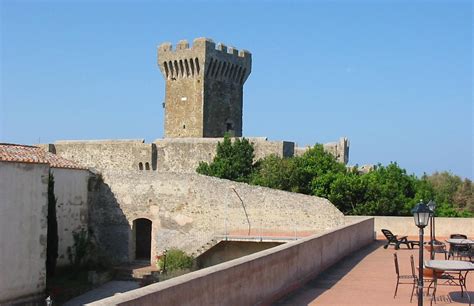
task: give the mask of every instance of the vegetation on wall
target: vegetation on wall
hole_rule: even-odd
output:
[[[286,158],[270,155],[253,164],[253,145],[245,139],[236,139],[233,144],[229,137],[225,137],[223,143],[218,143],[216,156],[211,164],[201,162],[196,172],[203,174],[288,191],[323,197],[328,199],[345,214],[354,215],[380,215],[399,216],[410,215],[415,204],[422,200],[428,201],[433,198],[437,203],[436,216],[463,217],[474,216],[474,201],[473,196],[474,184],[468,179],[463,180],[459,177],[447,172],[424,175],[420,178],[408,173],[395,162],[385,166],[379,164],[374,170],[367,173],[360,173],[356,167],[349,169],[339,162],[329,153],[325,152],[322,145],[318,144],[307,151],[301,156]]]
[[[46,259],[46,270],[47,276],[53,276],[55,273],[56,264],[58,255],[58,227],[56,213],[56,207],[57,199],[54,193],[54,176],[50,171],[48,181],[48,204],[47,227],[47,236]]]

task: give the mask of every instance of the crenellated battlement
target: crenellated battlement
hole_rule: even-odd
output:
[[[158,48],[158,64],[166,82],[165,107],[165,137],[169,138],[174,137],[182,138],[189,137],[221,137],[227,133],[236,136],[242,136],[243,85],[251,72],[252,56],[250,52],[220,43],[215,43],[212,39],[204,38],[198,38],[193,41],[192,46],[185,40],[181,40],[175,46],[168,42],[161,44]]]
[[[172,44],[168,42],[161,44],[158,48],[158,64],[162,73],[166,80],[173,80],[201,77],[208,79],[215,79],[240,84],[245,82],[251,71],[251,53],[245,49],[239,50],[234,47],[228,47],[222,43],[215,44],[214,40],[207,38],[198,38],[193,41],[191,48],[187,40],[182,40],[178,42],[174,49]]]

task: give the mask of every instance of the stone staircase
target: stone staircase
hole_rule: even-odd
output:
[[[195,259],[222,241],[222,239],[217,238],[213,238],[194,252],[192,254]]]
[[[145,261],[135,261],[129,264],[118,266],[114,268],[114,279],[118,280],[129,281],[135,281],[139,282],[142,286],[150,284],[156,281],[155,280],[152,274],[153,272],[157,272],[158,268],[155,266],[151,266],[149,261],[147,260]]]

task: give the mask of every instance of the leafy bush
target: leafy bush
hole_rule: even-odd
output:
[[[193,257],[188,255],[184,251],[177,249],[171,249],[166,252],[166,256],[161,256],[158,261],[158,265],[159,269],[168,273],[175,271],[182,270],[191,269],[193,265]],[[166,262],[166,267],[165,265]]]

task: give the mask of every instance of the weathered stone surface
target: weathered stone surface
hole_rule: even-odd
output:
[[[151,169],[156,169],[156,150],[153,144],[145,143],[143,139],[135,140],[103,140],[57,141],[53,146],[49,145],[48,149],[53,150],[59,155],[63,157],[77,162],[81,165],[97,169],[118,169],[139,170],[141,164],[142,169],[146,170],[147,166]]]
[[[349,142],[348,138],[344,137],[341,137],[338,142],[329,143],[323,144],[324,150],[329,153],[333,155],[336,159],[337,160],[342,163],[347,164],[349,160]],[[295,147],[294,152],[296,156],[300,156],[304,154],[309,148],[310,147]]]
[[[235,136],[242,136],[243,85],[251,71],[251,53],[245,50],[238,51],[233,48],[228,48],[222,44],[216,45],[211,39],[203,38],[197,38],[190,49],[188,41],[180,41],[174,51],[170,43],[164,43],[158,49],[158,64],[166,81],[165,112],[165,137],[221,137],[227,132]]]
[[[222,142],[224,138],[167,138],[165,139],[159,139],[155,140],[157,151],[157,163],[159,171],[186,173],[194,173],[200,161],[211,162],[215,155],[218,142]],[[283,157],[288,157],[293,155],[294,143],[282,141],[269,141],[264,138],[248,138],[250,142],[254,145],[255,151],[255,161],[271,154]]]
[[[100,238],[114,254],[123,259],[133,259],[134,254],[133,221],[139,218],[145,218],[152,221],[152,254],[158,254],[166,248],[176,247],[192,253],[212,239],[214,235],[236,230],[261,228],[276,231],[323,231],[344,224],[343,214],[326,199],[265,188],[194,174],[186,174],[151,172],[140,172],[105,170],[103,174],[104,182],[97,193],[98,197],[91,205],[91,221],[98,229]],[[245,210],[242,204],[232,188],[236,190],[244,202]]]

